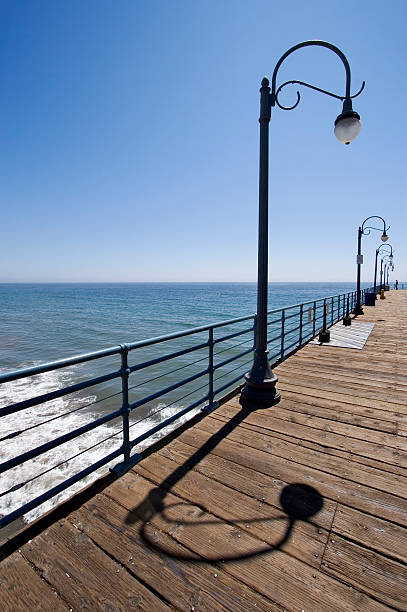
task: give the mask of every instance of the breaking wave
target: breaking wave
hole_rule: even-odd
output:
[[[1,475],[0,498],[0,517],[6,515],[119,448],[122,442],[121,422],[105,424],[37,457],[7,471]],[[88,407],[98,399],[96,395],[76,394],[47,402],[1,418],[0,423],[0,463],[6,461],[82,426],[101,416],[101,412]],[[56,370],[0,385],[0,406],[2,407],[40,395],[68,385],[73,382],[75,367],[63,371]],[[115,459],[23,516],[25,522],[30,522],[106,473],[109,468],[123,460],[120,455]],[[166,406],[162,403],[155,407],[157,414],[133,425],[130,430],[131,439],[135,438],[181,409],[180,405]],[[194,410],[144,441],[137,448],[138,452],[192,417],[198,410]],[[121,397],[119,393],[116,408],[120,407]]]

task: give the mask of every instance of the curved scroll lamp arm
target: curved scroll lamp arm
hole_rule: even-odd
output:
[[[361,226],[361,234],[368,235],[370,234],[370,230],[382,231],[378,228],[377,228],[370,226],[366,226],[365,228],[365,223],[371,219],[379,219],[384,222],[383,223],[383,233],[381,237],[382,241],[386,242],[388,238],[387,231],[390,227],[391,226],[386,226],[386,223],[384,219],[380,216],[375,215],[369,217],[364,220]]]
[[[284,110],[293,110],[299,103],[301,95],[297,90],[297,99],[294,105],[287,107],[282,105],[278,100],[278,95],[285,86],[289,84],[298,84],[307,87],[343,101],[343,107],[342,112],[337,118],[335,122],[335,134],[339,140],[345,144],[350,144],[356,137],[361,129],[360,116],[352,109],[352,99],[358,96],[364,90],[365,82],[363,82],[359,91],[351,97],[350,91],[351,83],[351,75],[349,63],[342,51],[332,44],[324,41],[316,40],[311,40],[300,43],[292,47],[281,56],[275,67],[272,78],[270,98],[270,107],[277,105]],[[276,89],[276,82],[278,70],[283,62],[290,54],[299,49],[308,46],[321,46],[329,49],[338,55],[344,65],[346,77],[345,91],[345,95],[341,96],[301,81],[295,80],[285,82]]]

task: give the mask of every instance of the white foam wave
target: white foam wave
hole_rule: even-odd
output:
[[[12,491],[0,497],[0,517],[6,515],[120,447],[122,441],[121,426],[119,422],[115,427],[103,425],[2,474],[1,479],[0,494],[14,487]],[[94,395],[84,395],[79,397],[64,397],[0,418],[0,462],[13,458],[28,450],[52,440],[100,417],[99,413],[80,410],[70,414],[65,413],[87,405],[96,400]],[[46,393],[71,383],[74,369],[68,371],[58,370],[0,385],[0,406],[4,406]],[[111,467],[122,460],[122,455],[118,458],[94,472],[82,480],[26,514],[23,520],[30,522],[102,475]],[[155,434],[138,446],[137,451],[149,445],[192,416],[195,410]],[[146,420],[133,426],[130,431],[131,440],[137,437],[158,423],[156,418]],[[160,421],[180,411],[181,406],[174,405],[170,407],[161,404]],[[7,439],[3,439],[17,430],[23,430],[37,426],[17,436]],[[51,468],[50,471],[32,480],[36,476]],[[17,488],[18,483],[27,482],[24,486]],[[57,419],[52,420],[56,415],[64,415]],[[65,461],[75,455],[80,455],[72,459]],[[118,405],[122,398],[118,395]],[[117,431],[118,435],[111,437]]]

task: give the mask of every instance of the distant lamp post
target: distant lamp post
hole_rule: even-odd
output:
[[[260,407],[272,406],[280,400],[280,393],[276,388],[277,378],[272,371],[268,358],[267,341],[268,277],[268,184],[269,162],[269,125],[271,117],[271,110],[275,105],[284,110],[292,110],[297,106],[300,100],[300,94],[297,90],[297,100],[293,106],[286,107],[280,103],[278,97],[282,89],[289,84],[296,84],[304,86],[338,99],[343,102],[342,112],[335,121],[334,132],[336,137],[345,144],[352,142],[358,135],[361,125],[359,115],[352,109],[352,99],[359,95],[364,87],[364,82],[358,92],[352,96],[350,92],[351,84],[351,73],[348,61],[342,52],[335,46],[327,42],[317,40],[302,42],[292,47],[282,55],[275,67],[273,72],[271,89],[267,78],[263,78],[260,91],[260,158],[259,181],[259,219],[257,307],[254,356],[252,368],[245,376],[246,382],[241,395],[240,403],[249,405],[253,403]],[[278,71],[283,61],[295,51],[307,46],[318,46],[327,48],[339,56],[344,66],[346,75],[345,96],[340,96],[301,81],[294,80],[285,82],[277,88],[276,81]]]
[[[362,235],[368,235],[372,229],[378,231],[382,231],[378,228],[367,226],[365,228],[365,223],[371,219],[380,219],[383,223],[383,231],[381,239],[384,243],[388,240],[387,229],[389,229],[386,224],[383,218],[379,216],[374,215],[365,219],[362,224],[358,229],[358,241],[357,264],[357,289],[356,304],[354,310],[354,314],[357,315],[363,314],[363,310],[361,306],[361,291],[360,284],[361,270],[361,266],[363,262],[363,256],[361,250],[361,245]]]
[[[392,263],[393,259],[393,252],[392,245],[388,244],[382,244],[376,249],[375,260],[374,284],[374,291],[375,297],[377,294],[377,264],[378,256],[382,249],[385,248],[387,249],[390,248],[389,254],[389,258]]]
[[[384,273],[383,277],[384,283],[384,287],[385,291],[389,283],[389,274],[390,268],[394,269],[393,262],[393,257],[389,255],[385,255],[382,259],[382,262],[384,262]]]

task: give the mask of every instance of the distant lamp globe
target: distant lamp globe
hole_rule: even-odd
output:
[[[381,237],[381,239],[384,243],[385,242],[388,240],[388,234],[387,236],[385,229]]]
[[[356,112],[352,111],[348,111],[340,114],[335,121],[334,133],[338,140],[342,143],[348,145],[355,140],[359,133],[361,128],[360,116]]]

